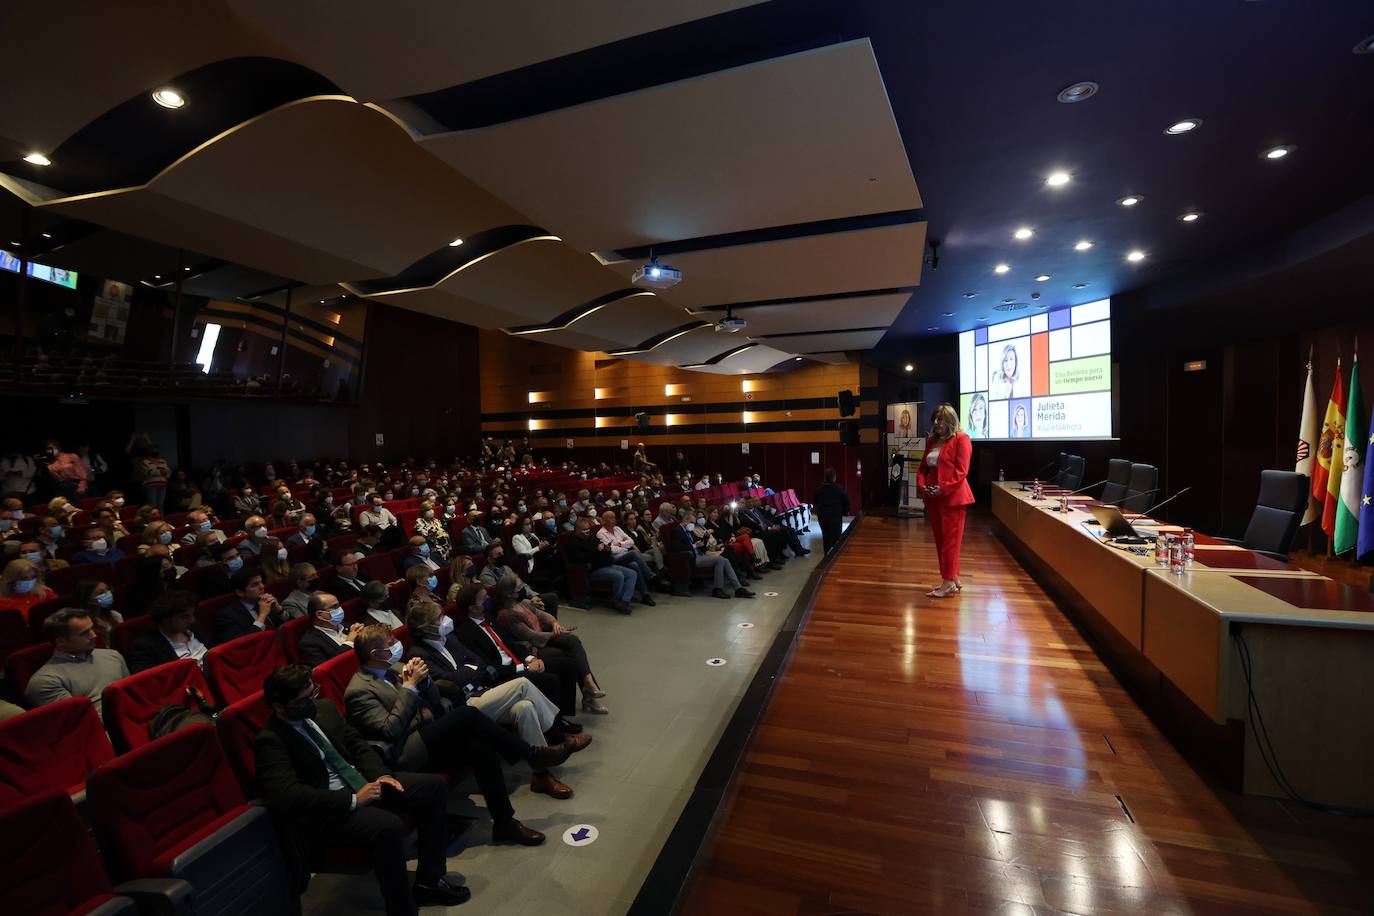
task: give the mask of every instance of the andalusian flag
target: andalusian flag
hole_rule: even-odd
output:
[[[1365,443],[1366,431],[1362,428],[1364,412],[1358,374],[1358,356],[1353,360],[1342,454],[1343,466],[1336,512],[1333,550],[1335,554],[1342,554],[1356,547],[1358,537],[1360,508],[1363,486],[1362,447]]]
[[[1359,531],[1356,552],[1356,559],[1361,559],[1374,550],[1374,416],[1371,416],[1366,439],[1364,459],[1361,466],[1363,470],[1363,484],[1360,497]]]
[[[1315,447],[1319,432],[1319,414],[1313,379],[1313,367],[1309,359],[1303,401],[1303,405],[1297,446],[1295,472],[1309,477],[1309,484],[1313,476],[1315,461]],[[1321,502],[1309,494],[1308,504],[1300,524],[1307,525],[1319,518]]]
[[[1312,482],[1312,493],[1323,505],[1321,528],[1329,538],[1334,538],[1335,524],[1335,511],[1343,465],[1344,430],[1345,422],[1344,409],[1345,393],[1338,358],[1334,384],[1328,403],[1317,453],[1317,464]]]

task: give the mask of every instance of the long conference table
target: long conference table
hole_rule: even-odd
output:
[[[1246,793],[1285,796],[1261,754],[1264,735],[1290,787],[1309,802],[1374,810],[1374,595],[1296,566],[1195,532],[1195,560],[1180,574],[1156,564],[1152,542],[1141,553],[1108,542],[1087,507],[1099,504],[1091,496],[1068,496],[1069,511],[1059,512],[1060,494],[1050,489],[1038,503],[1018,482],[993,483],[992,507],[1005,539],[1031,569],[1042,574],[1094,640],[1100,653],[1149,711],[1190,756],[1206,758],[1222,776]],[[1127,512],[1127,517],[1140,532],[1182,533],[1182,528]],[[1256,706],[1265,728],[1257,729]]]

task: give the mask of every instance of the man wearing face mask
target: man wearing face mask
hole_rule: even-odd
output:
[[[497,542],[489,546],[487,553],[487,561],[479,577],[479,583],[486,588],[491,588],[504,578],[511,577],[515,583],[515,596],[520,600],[529,602],[532,606],[553,616],[557,616],[559,604],[557,594],[552,592],[544,593],[537,593],[507,564],[504,546]]]
[[[181,543],[189,545],[196,543],[200,535],[213,529],[213,521],[207,511],[197,510],[187,514],[187,530],[181,539]]]
[[[260,515],[263,510],[260,500],[251,486],[244,486],[235,497],[233,505],[236,514],[241,518],[245,519],[245,527],[250,516]]]
[[[196,606],[193,597],[185,592],[173,592],[157,597],[149,608],[149,613],[155,624],[155,628],[141,635],[129,650],[128,662],[131,673],[136,673],[169,662],[188,657],[202,666],[209,645],[196,628]]]
[[[565,541],[564,550],[568,563],[585,566],[590,581],[608,583],[611,590],[609,602],[614,609],[628,615],[632,610],[629,603],[637,591],[643,590],[637,570],[617,565],[607,545],[599,541],[592,535],[590,519],[584,517],[576,519],[573,537]]]
[[[360,667],[345,690],[346,715],[350,724],[380,751],[384,759],[398,768],[432,770],[471,769],[493,821],[492,840],[530,846],[543,844],[545,835],[525,827],[515,818],[500,765],[502,757],[511,764],[526,759],[534,768],[545,768],[564,762],[573,751],[566,745],[534,747],[490,720],[475,708],[465,705],[446,710],[424,662],[416,657],[401,665],[402,649],[400,642],[384,627],[368,626],[354,639]]]
[[[409,539],[408,543],[410,552],[402,561],[402,571],[406,572],[416,566],[423,566],[431,571],[439,569],[439,564],[432,558],[430,546],[424,537],[417,534]]]
[[[105,688],[115,681],[128,676],[129,671],[124,659],[116,650],[96,648],[97,631],[93,620],[84,609],[68,608],[51,613],[43,622],[44,632],[54,644],[54,654],[31,678],[25,691],[25,701],[30,708],[77,696],[90,697],[97,713],[101,712],[101,699]]]
[[[468,901],[471,892],[445,876],[448,835],[445,818],[447,788],[442,776],[413,773],[390,773],[375,749],[346,723],[331,700],[320,700],[308,666],[292,665],[274,671],[264,682],[263,696],[273,712],[254,742],[255,767],[264,802],[283,829],[284,853],[298,890],[303,891],[308,880],[312,849],[327,845],[355,846],[369,851],[388,916],[414,916],[419,906],[454,906]],[[418,834],[416,874],[412,886],[406,867],[406,832],[400,814],[410,816]]]
[[[352,650],[354,641],[365,625],[358,622],[346,628],[343,607],[335,595],[325,592],[318,592],[309,599],[308,609],[314,621],[314,627],[302,635],[298,647],[298,655],[302,663],[314,667],[332,658]]]
[[[261,573],[255,568],[247,567],[238,570],[231,578],[231,586],[237,598],[219,611],[215,618],[214,640],[217,645],[238,637],[268,629],[275,629],[281,622],[281,608],[275,597],[266,590]]]
[[[473,555],[485,552],[492,539],[489,533],[483,525],[481,519],[482,515],[480,511],[474,510],[469,512],[467,526],[463,529],[461,539],[461,552],[469,555]]]
[[[199,598],[203,600],[229,593],[232,589],[231,577],[245,565],[236,545],[225,542],[216,544],[208,549],[207,553],[213,562],[211,566],[196,574],[196,585]]]
[[[618,526],[615,512],[608,509],[601,516],[601,525],[596,532],[597,539],[608,548],[615,563],[619,566],[633,570],[637,575],[637,586],[639,590],[641,603],[647,606],[654,606],[655,602],[650,594],[649,585],[654,579],[654,575],[632,538]]]
[[[293,564],[288,577],[293,584],[293,590],[282,603],[283,619],[292,619],[307,615],[309,603],[312,596],[319,587],[319,581],[316,568],[311,562]]]
[[[70,562],[74,564],[101,563],[112,565],[124,558],[124,553],[118,549],[109,546],[104,530],[98,527],[90,527],[82,533],[83,549],[72,556]]]
[[[383,531],[396,525],[397,520],[393,513],[385,507],[382,496],[374,493],[370,495],[370,507],[359,514],[359,525],[364,528],[371,525],[375,525]]]
[[[255,514],[247,517],[244,522],[243,530],[247,535],[237,543],[242,555],[260,556],[262,549],[262,541],[267,538],[269,530],[265,518],[260,515]]]
[[[319,565],[324,565],[324,558],[325,538],[318,533],[318,529],[316,516],[310,513],[305,513],[300,518],[297,525],[297,530],[288,539],[285,545],[289,548],[304,545],[306,549],[306,556],[310,561]]]
[[[54,516],[45,516],[40,520],[36,534],[36,539],[46,559],[55,559],[63,543],[63,539],[66,531],[65,527]]]

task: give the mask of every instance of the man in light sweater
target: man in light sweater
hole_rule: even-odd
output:
[[[97,712],[101,712],[101,699],[104,689],[115,681],[128,676],[129,670],[122,656],[116,650],[96,648],[97,632],[88,611],[76,608],[65,608],[52,613],[44,621],[44,631],[54,643],[54,655],[31,677],[25,692],[26,701],[32,708],[76,696],[85,696],[91,699]]]

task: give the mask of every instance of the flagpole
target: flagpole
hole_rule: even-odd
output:
[[[1358,335],[1355,335],[1353,343],[1352,366],[1357,365],[1358,361]],[[1352,549],[1350,552],[1349,561],[1352,566],[1358,566],[1358,549]],[[1352,371],[1352,382],[1357,381]],[[1346,421],[1348,425],[1351,419],[1347,417]]]
[[[1326,557],[1328,561],[1333,557],[1334,539],[1334,535],[1326,534]],[[1337,377],[1340,377],[1341,361],[1339,346],[1337,343],[1336,372]]]
[[[1308,543],[1307,552],[1310,558],[1315,552],[1314,547],[1314,536],[1313,529],[1319,527],[1319,524],[1310,523],[1306,525],[1308,533]],[[1312,374],[1314,357],[1315,353],[1315,341],[1309,341],[1309,357],[1306,365],[1307,375],[1310,381]],[[1312,447],[1316,447],[1314,443]]]

